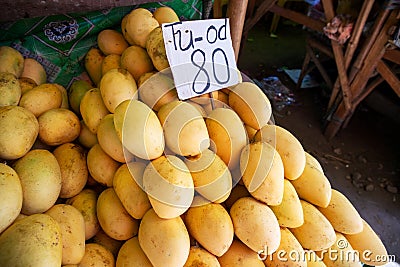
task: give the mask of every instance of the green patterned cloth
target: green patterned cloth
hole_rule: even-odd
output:
[[[44,66],[48,76],[48,82],[60,84],[67,88],[76,79],[80,79],[84,74],[83,59],[89,48],[96,46],[97,35],[101,30],[108,29],[113,29],[120,30],[121,19],[132,10],[140,6],[153,11],[158,7],[163,6],[171,6],[182,20],[190,20],[201,19],[204,17],[202,0],[174,0],[172,1],[151,3],[140,5],[113,8],[105,10],[83,13],[68,14],[25,19],[10,23],[6,23],[0,24],[0,46],[10,46],[20,51],[25,58],[34,58]]]

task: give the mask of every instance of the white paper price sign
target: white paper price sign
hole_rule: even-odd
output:
[[[239,73],[237,68],[230,34],[229,19],[224,19],[217,19],[188,21],[166,24],[162,24],[163,35],[167,56],[172,72],[179,99],[183,100],[220,89],[225,87],[234,85],[239,82]]]

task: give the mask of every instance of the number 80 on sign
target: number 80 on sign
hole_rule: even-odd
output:
[[[239,73],[237,70],[235,58],[230,35],[229,23],[229,19],[211,19],[213,20],[190,21],[167,24],[162,24],[164,41],[168,59],[171,68],[179,98],[183,100],[220,89],[225,87],[234,85],[239,82]]]

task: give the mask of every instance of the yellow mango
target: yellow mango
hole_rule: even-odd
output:
[[[159,71],[169,68],[169,64],[168,59],[166,53],[164,41],[161,27],[157,27],[151,31],[148,37],[146,44],[146,50],[151,59],[152,62],[155,68]]]
[[[148,10],[144,8],[136,8],[131,11],[127,16],[124,27],[127,36],[130,36],[127,39],[140,46],[144,48],[146,46],[146,42],[151,31],[155,28],[159,26],[158,21],[154,18],[152,13]]]
[[[255,141],[261,141],[266,142],[270,144],[277,150],[281,157],[284,167],[285,174],[285,178],[291,180],[295,180],[301,175],[304,170],[306,162],[305,152],[301,144],[297,138],[290,132],[286,129],[282,127],[275,125],[268,125],[270,124],[264,126],[258,131],[254,137]]]
[[[99,83],[102,76],[102,60],[103,62],[105,56],[101,51],[100,49],[93,47],[89,49],[89,50],[85,56],[84,63],[85,68],[91,79],[93,83],[97,86]]]
[[[251,143],[245,146],[242,150],[240,158],[240,168],[242,175],[242,181],[252,196],[258,200],[270,205],[277,205],[281,204],[284,192],[284,170],[281,158],[276,150],[272,146],[267,143],[261,142],[254,142],[256,143]]]
[[[292,233],[286,228],[281,228],[281,241],[279,246],[276,252],[268,256],[266,252],[263,252],[266,259],[264,261],[266,267],[306,267],[307,263],[304,256],[305,254],[303,249],[301,245]]]
[[[306,157],[306,164],[303,172],[300,177],[295,180],[291,181],[296,190],[296,191],[300,198],[304,199],[310,203],[320,207],[327,207],[331,199],[332,192],[330,183],[328,179],[310,159],[310,157]]]
[[[336,241],[329,249],[317,252],[327,267],[360,267],[362,266],[360,262],[359,255],[351,246],[345,237],[341,233],[336,232]]]
[[[284,188],[282,202],[278,205],[271,205],[270,207],[276,216],[281,227],[288,227],[293,228],[301,226],[304,222],[304,218],[302,206],[299,197],[296,192],[292,184],[286,178],[284,181]]]
[[[61,232],[59,224],[51,216],[44,214],[33,214],[15,222],[0,235],[0,261],[3,266],[61,266],[62,258],[62,251]]]
[[[203,247],[215,256],[221,256],[229,249],[234,237],[234,233],[233,224],[228,212],[223,208],[222,204],[212,203],[207,204],[194,207],[190,207],[185,216],[185,223],[189,232]]]
[[[100,50],[106,55],[114,54],[119,55],[121,55],[124,50],[128,47],[128,44],[121,33],[115,30],[111,29],[105,29],[100,32],[97,37],[97,42]]]
[[[121,202],[127,211],[133,218],[137,219],[141,219],[144,215],[151,207],[147,194],[142,190],[143,184],[143,175],[146,164],[139,162],[129,162],[129,163],[122,165],[116,172],[114,176],[113,183],[113,187]]]
[[[301,244],[303,248],[317,251],[327,249],[333,245],[336,239],[336,235],[334,229],[328,220],[324,216],[316,207],[309,203],[303,200],[300,200],[302,207],[304,215],[304,223],[300,227],[294,228],[290,228],[290,230]]]
[[[7,46],[0,46],[0,72],[7,72],[12,74],[17,78],[19,78],[23,70],[24,64],[24,59],[21,53],[17,50],[11,47]]]
[[[247,134],[243,124],[238,115],[233,110],[224,108],[217,108],[210,112],[206,119],[206,123],[210,138],[213,144],[211,148],[225,163],[231,171],[239,165],[241,151],[248,144]]]
[[[140,246],[137,235],[134,237],[126,241],[121,247],[118,253],[118,255],[116,259],[116,267],[122,267],[126,266],[137,267],[152,267],[152,265]]]
[[[113,188],[109,188],[101,192],[98,198],[97,203],[97,216],[101,227],[107,235],[114,239],[119,240],[127,240],[135,236],[138,232],[139,225],[139,221],[133,218],[129,215],[119,199]]]
[[[256,252],[264,250],[267,246],[268,250],[267,254],[271,254],[278,249],[281,239],[280,227],[276,217],[270,208],[265,204],[256,200],[251,197],[244,197],[237,200],[232,206],[230,210],[230,214],[233,223],[235,235],[245,244],[251,249]]]
[[[125,69],[130,72],[137,82],[140,76],[144,74],[152,71],[154,67],[152,61],[147,52],[146,49],[141,47],[137,45],[133,45],[125,49],[121,56],[121,68]]]
[[[364,263],[374,266],[381,266],[387,263],[390,258],[385,247],[385,246],[380,238],[377,234],[367,222],[363,219],[363,228],[362,232],[355,234],[346,234],[344,235],[353,249],[357,250],[360,256],[360,260]]]
[[[170,267],[183,266],[185,263],[188,257],[190,249],[190,241],[188,232],[181,218],[177,217],[172,219],[162,219],[158,217],[154,210],[150,208],[141,220],[138,236],[140,246],[154,267]]]
[[[363,223],[361,217],[356,209],[352,204],[347,198],[347,197],[340,192],[332,188],[332,195],[329,203],[327,207],[317,207],[320,211],[330,222],[336,231],[346,234],[355,234],[360,233],[363,229]]]
[[[160,25],[164,23],[168,23],[179,22],[180,20],[176,13],[171,7],[165,6],[160,6],[162,7],[158,7],[153,13],[154,18],[157,20]]]
[[[196,191],[205,198],[212,202],[220,203],[226,200],[230,194],[232,187],[232,179],[231,174],[228,168],[221,158],[209,149],[196,156],[192,157],[188,157],[185,161],[186,164],[191,173]]]
[[[256,84],[249,82],[242,82],[232,87],[229,93],[229,106],[237,113],[244,123],[257,130],[261,129],[265,125],[269,122],[272,114],[272,110],[271,105],[269,100],[265,94]]]
[[[102,63],[102,76],[104,76],[108,71],[112,69],[116,69],[121,68],[121,56],[116,54],[110,54],[105,57]]]
[[[137,99],[137,86],[135,81],[132,76],[127,70],[123,69],[111,69],[102,77],[100,81],[99,88],[104,103],[107,108],[111,113],[115,113],[115,108],[121,103],[126,100]]]
[[[247,266],[258,267],[263,267],[265,266],[259,255],[244,244],[240,240],[235,239],[232,243],[228,250],[225,254],[218,258],[219,264],[220,262],[221,267],[243,267]]]
[[[13,74],[5,72],[0,72],[0,107],[13,105],[14,106],[18,105],[19,102],[21,97],[22,92],[20,83],[19,81]]]

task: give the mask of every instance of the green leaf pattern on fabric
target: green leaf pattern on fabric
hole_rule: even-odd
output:
[[[122,18],[132,10],[138,7],[143,7],[153,11],[158,7],[163,6],[169,6],[173,8],[181,20],[193,20],[202,18],[202,0],[172,0],[174,1],[150,3],[147,4],[112,8],[93,12],[68,14],[25,19],[10,23],[6,23],[0,24],[0,46],[10,46],[18,50],[26,58],[34,58],[44,66],[47,73],[49,82],[61,84],[67,89],[72,82],[85,76],[85,71],[83,65],[83,59],[88,50],[92,47],[97,45],[96,41],[98,33],[105,29],[114,29],[120,31],[120,25]]]

